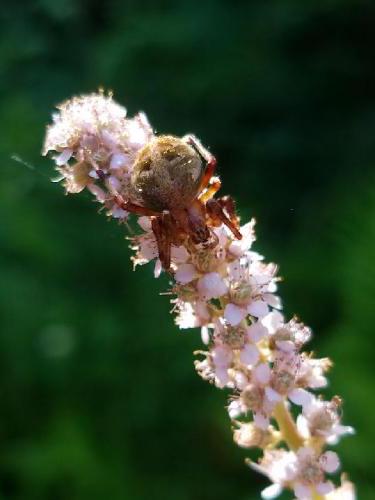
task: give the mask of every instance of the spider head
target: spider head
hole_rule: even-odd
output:
[[[199,153],[183,139],[174,136],[162,135],[153,139],[140,150],[134,164],[131,180],[132,188],[139,203],[146,207],[156,211],[170,210],[174,208],[187,208],[197,195],[205,166]]]

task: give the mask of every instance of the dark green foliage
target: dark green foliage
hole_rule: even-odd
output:
[[[0,250],[0,498],[20,500],[126,500],[200,500],[255,499],[267,481],[248,470],[242,463],[246,454],[232,443],[229,421],[224,410],[225,395],[198,379],[192,366],[192,351],[201,345],[198,331],[180,333],[173,324],[167,297],[157,295],[168,286],[167,279],[153,280],[151,266],[132,272],[124,229],[100,216],[87,195],[64,197],[61,186],[49,183],[53,163],[38,156],[53,105],[75,94],[96,90],[101,85],[114,90],[116,99],[133,113],[143,108],[159,132],[179,134],[194,132],[218,157],[224,192],[234,195],[244,219],[255,215],[259,221],[257,249],[281,265],[281,274],[287,279],[280,289],[289,314],[295,312],[315,330],[313,348],[336,361],[328,394],[341,394],[345,401],[345,421],[357,427],[358,435],[339,445],[344,465],[358,484],[361,499],[374,499],[373,359],[375,256],[375,91],[375,3],[366,0],[204,1],[35,0],[1,3],[0,62]],[[17,154],[28,166],[12,158]]]

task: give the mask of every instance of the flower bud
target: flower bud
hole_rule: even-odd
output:
[[[248,448],[254,447],[258,447],[263,449],[270,444],[274,439],[274,437],[270,430],[263,430],[256,426],[252,423],[238,423],[238,428],[234,432],[233,438],[236,443],[241,447]]]
[[[251,384],[242,391],[240,398],[243,405],[254,412],[262,409],[264,398],[264,391],[261,387]]]

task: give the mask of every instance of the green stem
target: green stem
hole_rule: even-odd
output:
[[[274,409],[274,415],[283,439],[287,444],[290,450],[295,451],[303,445],[303,440],[299,434],[296,427],[294,420],[286,406],[285,402],[282,401],[276,405]]]

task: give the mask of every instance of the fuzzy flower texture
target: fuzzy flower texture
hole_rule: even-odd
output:
[[[277,265],[267,262],[251,248],[255,238],[253,220],[241,226],[242,240],[237,240],[224,224],[211,230],[217,235],[216,246],[208,245],[171,246],[172,302],[177,324],[181,329],[200,328],[204,349],[196,352],[195,368],[200,376],[218,388],[228,390],[230,395],[227,408],[234,434],[234,440],[240,447],[261,449],[263,454],[257,463],[247,460],[251,468],[265,475],[271,483],[260,495],[266,499],[277,497],[284,489],[290,490],[297,499],[355,499],[354,487],[342,473],[340,486],[329,477],[341,468],[338,455],[326,447],[336,444],[342,436],[353,433],[353,428],[342,424],[341,399],[337,396],[327,402],[318,394],[318,390],[327,386],[326,374],[331,365],[329,358],[317,358],[304,349],[311,336],[311,330],[296,317],[287,321],[281,311],[281,302],[277,294]],[[130,214],[115,203],[119,192],[122,198],[130,198],[132,169],[138,153],[155,135],[144,113],[128,118],[125,108],[113,101],[112,96],[101,92],[73,98],[59,106],[47,131],[43,154],[51,152],[67,193],[76,193],[88,189],[110,217],[126,222]],[[132,239],[134,267],[154,261],[154,273],[157,278],[162,270],[156,241],[151,226],[152,217],[140,216],[138,220],[139,234]]]

